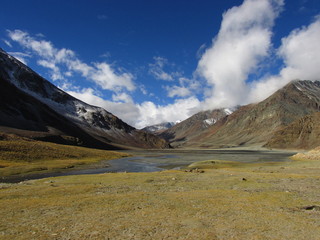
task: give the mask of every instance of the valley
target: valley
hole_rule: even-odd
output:
[[[130,172],[156,172],[174,169],[181,169],[182,171],[189,166],[198,162],[209,161],[218,162],[223,161],[241,164],[259,164],[280,163],[290,161],[290,157],[296,153],[291,151],[272,151],[265,149],[255,150],[241,149],[235,150],[226,149],[212,150],[168,150],[130,151],[106,152],[104,158],[100,152],[100,160],[96,157],[90,161],[79,154],[71,159],[65,159],[61,157],[57,160],[37,160],[38,164],[33,162],[31,166],[28,164],[23,165],[16,162],[11,167],[7,167],[0,169],[1,177],[0,182],[16,183],[27,180],[50,177],[76,175]],[[58,164],[55,167],[51,166],[54,162],[60,162],[60,168]],[[209,164],[209,167],[215,167],[215,165]]]
[[[306,239],[316,239],[319,235],[320,194],[319,181],[320,163],[319,144],[320,81],[292,81],[261,102],[230,108],[210,109],[199,112],[182,121],[162,123],[139,130],[131,126],[103,108],[88,104],[66,93],[8,54],[0,48],[0,200],[2,217],[0,221],[0,239],[200,239],[223,239]]]
[[[188,172],[175,170],[147,173],[109,173],[93,175],[77,175],[25,181],[18,184],[0,183],[0,204],[7,207],[1,209],[0,232],[0,239],[142,239],[197,239],[201,233],[201,239],[277,239],[311,239],[318,239],[320,222],[319,181],[320,161],[300,158],[294,161],[277,163],[235,164],[228,162],[217,162],[218,168],[208,168],[208,161],[204,170]],[[202,162],[196,166],[205,166]]]

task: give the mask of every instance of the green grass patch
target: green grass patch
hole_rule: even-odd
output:
[[[194,168],[203,169],[215,169],[222,168],[239,167],[245,165],[245,163],[235,162],[231,161],[217,160],[207,160],[205,161],[201,161],[195,162],[191,164],[186,168],[191,169],[196,169]]]

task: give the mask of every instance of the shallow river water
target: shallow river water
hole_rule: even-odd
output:
[[[296,153],[294,152],[271,151],[267,150],[263,151],[251,150],[161,150],[145,150],[143,151],[123,151],[135,156],[124,158],[107,161],[103,161],[96,165],[90,166],[86,169],[77,169],[61,172],[29,175],[24,177],[12,177],[8,179],[2,179],[0,182],[18,182],[29,179],[36,179],[48,177],[87,174],[96,174],[110,172],[150,172],[161,171],[167,169],[177,169],[185,167],[194,162],[208,160],[224,160],[251,163],[281,162],[286,161],[290,161],[289,157]]]

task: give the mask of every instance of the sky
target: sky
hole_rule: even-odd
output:
[[[162,122],[183,120],[200,111],[218,108],[227,108],[261,101],[289,82],[297,79],[320,80],[320,0],[196,0],[63,0],[1,0],[0,17],[0,47],[23,62],[49,81],[70,94],[90,104],[102,107],[136,128],[140,128]]]

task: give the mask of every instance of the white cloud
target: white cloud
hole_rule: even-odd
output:
[[[167,72],[164,70],[165,66],[169,66],[171,65],[166,58],[160,57],[154,57],[154,63],[149,64],[149,74],[150,74],[155,78],[159,80],[170,81],[174,81],[175,77],[182,75],[178,72]]]
[[[12,44],[7,40],[3,40],[3,41],[8,47],[12,48]]]
[[[105,109],[118,117],[123,120],[127,123],[133,126],[136,126],[137,121],[136,121],[139,117],[139,110],[136,105],[130,102],[129,103],[119,102],[114,102],[106,100],[99,96],[98,97],[99,94],[95,92],[92,88],[85,88],[87,89],[83,89],[71,91],[66,90],[66,92],[75,97],[87,103],[92,105],[101,107]]]
[[[320,74],[320,17],[316,18],[310,25],[293,31],[286,37],[282,39],[282,45],[277,51],[277,56],[283,60],[284,66],[277,75],[264,77],[253,82],[248,83],[248,76],[261,69],[261,63],[273,54],[271,41],[273,24],[283,5],[283,0],[245,0],[242,5],[230,9],[223,14],[223,19],[219,33],[213,40],[211,46],[203,53],[204,46],[200,47],[198,52],[201,57],[195,74],[204,78],[207,84],[203,84],[200,80],[184,78],[181,72],[172,70],[176,67],[163,57],[154,57],[154,62],[149,65],[148,73],[157,79],[167,81],[171,86],[164,87],[169,97],[180,98],[167,105],[158,105],[150,101],[135,103],[129,93],[137,88],[132,74],[117,70],[111,65],[105,62],[99,62],[87,64],[80,60],[72,50],[55,48],[51,42],[32,37],[27,33],[19,30],[9,31],[10,40],[15,41],[39,56],[38,64],[49,69],[53,79],[62,79],[79,74],[88,80],[93,81],[101,88],[113,91],[112,100],[106,100],[91,88],[81,89],[66,83],[62,85],[64,89],[69,89],[68,93],[90,104],[102,107],[119,117],[129,124],[139,128],[166,121],[184,120],[199,111],[207,108],[224,107],[260,101],[293,79],[302,79],[319,80]],[[203,103],[194,96],[201,90],[205,99]],[[143,85],[138,85],[139,90],[145,95],[153,95],[148,93]]]
[[[145,86],[141,84],[139,87],[139,88],[143,95],[147,95],[148,93],[148,92]]]
[[[60,69],[56,64],[51,61],[43,60],[39,60],[38,59],[37,64],[43,67],[48,68],[51,70],[51,78],[53,81],[61,79],[64,79],[63,75],[61,74]]]
[[[255,102],[260,101],[267,97],[274,92],[292,80],[298,79],[305,80],[320,80],[320,47],[319,43],[320,35],[320,19],[318,16],[313,23],[308,26],[293,30],[288,36],[282,39],[282,44],[278,51],[278,55],[284,60],[285,67],[275,76],[270,76],[253,83],[250,95],[249,102]]]
[[[59,79],[63,80],[64,76],[68,77],[74,72],[79,73],[88,80],[93,81],[104,89],[118,92],[124,90],[131,91],[135,90],[135,85],[133,81],[133,75],[129,73],[119,73],[114,70],[111,65],[105,62],[99,62],[92,65],[87,64],[78,59],[73,51],[65,48],[59,49],[55,48],[51,42],[34,38],[27,33],[20,30],[16,30],[7,32],[12,41],[16,41],[24,47],[36,53],[40,59],[38,60],[38,64],[51,70],[51,78],[55,80]],[[61,74],[63,67],[67,69],[68,74],[66,75]]]
[[[193,97],[188,98],[175,100],[175,102],[164,106],[162,105],[157,105],[152,102],[148,101],[144,102],[137,106],[139,110],[139,116],[136,126],[139,128],[146,126],[168,121],[172,121],[183,120],[198,112],[200,108],[201,103],[197,98]]]
[[[193,114],[199,111],[201,105],[200,101],[196,98],[192,97],[189,98],[176,100],[174,103],[167,105],[157,105],[150,101],[146,101],[140,104],[136,104],[130,101],[126,102],[114,102],[106,100],[98,96],[93,89],[89,88],[76,91],[66,91],[71,95],[83,101],[93,105],[103,107],[108,111],[114,114],[129,124],[138,128],[142,128],[146,126],[163,122],[168,121],[172,121],[183,120],[187,118]],[[124,97],[125,99],[125,96],[119,96],[119,98]],[[116,98],[112,100],[117,100],[115,95]]]
[[[180,86],[166,86],[166,90],[168,91],[168,96],[172,98],[173,97],[184,97],[189,96],[191,95],[191,91],[188,88]]]
[[[26,59],[30,57],[31,57],[31,55],[26,53],[20,52],[7,52],[11,55],[17,59],[21,62],[25,64],[27,64],[27,60]]]
[[[248,88],[246,81],[250,73],[257,69],[259,62],[269,55],[269,50],[271,46],[272,27],[275,19],[283,5],[283,1],[269,0],[245,0],[241,6],[231,8],[223,14],[223,19],[219,33],[213,40],[213,44],[203,55],[198,64],[197,74],[204,77],[212,88],[211,96],[205,100],[208,108],[233,106],[247,101]]]
[[[167,86],[163,87],[167,90],[168,96],[169,97],[173,98],[174,97],[186,97],[194,95],[200,88],[200,82],[194,79],[189,79],[184,77],[180,77],[179,80],[179,85]]]
[[[319,80],[320,76],[320,43],[320,17],[317,17],[315,21],[307,27],[303,27],[303,28],[292,31],[288,37],[282,39],[282,44],[279,50],[279,55],[283,58],[285,63],[287,67],[283,70],[282,74],[285,75],[285,74],[292,75],[291,78],[304,78],[310,80]]]
[[[131,96],[126,93],[122,92],[123,93],[113,94],[112,96],[112,100],[115,102],[132,103],[133,103],[133,100]]]
[[[197,51],[196,56],[199,60],[200,59],[204,53],[206,48],[207,48],[206,44],[205,43],[201,45]]]
[[[128,73],[124,73],[119,75],[117,75],[111,67],[111,66],[105,63],[96,63],[95,66],[95,71],[92,72],[89,76],[99,85],[104,89],[114,90],[117,91],[121,91],[121,88],[125,88],[130,91],[132,91],[136,88],[132,80],[133,76],[132,75]]]

